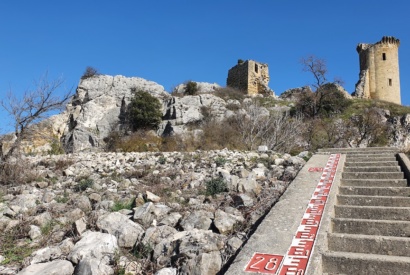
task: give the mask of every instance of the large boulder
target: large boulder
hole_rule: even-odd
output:
[[[43,263],[34,264],[27,267],[18,273],[18,275],[31,275],[35,274],[50,275],[72,275],[74,271],[74,267],[73,266],[69,261],[63,260],[55,260],[55,261]]]
[[[105,215],[100,216],[97,221],[97,227],[104,232],[109,233],[117,237],[119,246],[127,248],[132,248],[138,240],[143,236],[144,230],[140,225],[130,220],[127,216],[117,212],[113,212]]]
[[[87,231],[81,236],[81,240],[77,242],[68,257],[69,260],[74,263],[77,264],[85,258],[94,259],[102,263],[107,264],[111,262],[114,258],[115,254],[119,249],[117,239],[114,235],[98,232]]]
[[[170,96],[160,84],[137,77],[130,78],[122,76],[97,75],[85,79],[81,79],[74,96],[72,100],[67,106],[67,110],[59,116],[67,118],[67,126],[64,130],[62,138],[66,151],[73,152],[99,147],[105,137],[109,134],[112,129],[113,125],[118,125],[121,116],[124,112],[127,105],[130,101],[135,91],[144,90],[161,100]],[[53,119],[58,120],[58,118]]]

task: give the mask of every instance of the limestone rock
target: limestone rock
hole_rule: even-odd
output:
[[[208,230],[209,229],[211,224],[214,217],[213,213],[208,212],[203,210],[198,210],[200,211],[195,211],[190,213],[182,219],[180,224],[183,229],[187,231],[193,229],[193,228],[200,229]]]
[[[88,258],[86,257],[81,260],[77,265],[74,272],[74,275],[87,275],[91,274],[106,275],[110,275],[114,274],[114,270],[107,264],[106,263],[102,263],[98,260],[93,258]]]
[[[200,122],[206,114],[204,110],[214,116],[216,120],[220,120],[226,117],[227,110],[226,107],[226,103],[222,98],[209,94],[200,94],[202,95],[178,97],[173,97],[165,100],[164,104],[165,108],[164,113],[164,120],[159,127],[158,134],[160,135],[172,133],[181,134],[185,132],[185,124],[192,123]]]
[[[212,251],[214,252],[200,254],[196,259],[196,263],[193,270],[194,270],[192,274],[199,275],[213,275],[218,273],[222,266],[222,260],[221,255],[219,251]]]
[[[135,208],[134,209],[134,215],[133,219],[140,224],[147,227],[153,222],[154,218],[153,212],[154,210],[154,205],[152,202],[148,202],[143,205]]]
[[[279,97],[281,99],[289,101],[297,101],[302,94],[305,93],[312,93],[312,91],[310,87],[308,86],[303,86],[305,87],[300,87],[289,89],[283,92]]]
[[[173,227],[175,227],[178,223],[182,217],[183,216],[179,213],[177,212],[173,212],[169,214],[158,223],[158,225],[167,225]]]
[[[133,91],[143,90],[160,99],[169,97],[162,86],[154,82],[136,77],[129,78],[122,76],[116,76],[100,75],[80,80],[76,93],[72,100],[67,106],[67,111],[60,116],[68,117],[68,126],[65,130],[62,138],[66,151],[73,152],[99,147],[103,140],[111,130],[112,125],[118,124],[120,116],[129,102],[133,95]]]
[[[117,239],[114,235],[98,232],[87,231],[81,236],[81,240],[77,242],[68,257],[69,260],[77,265],[83,258],[90,258],[95,259],[100,262],[109,263],[113,258],[115,254],[119,247],[118,246]]]
[[[73,266],[69,261],[65,260],[56,260],[51,262],[34,264],[27,267],[18,273],[18,275],[31,275],[35,274],[48,275],[72,275],[74,271],[74,267]]]
[[[156,195],[149,191],[146,191],[146,200],[149,202],[158,202],[162,199],[160,197]]]
[[[221,234],[226,234],[232,231],[234,227],[237,223],[243,222],[245,221],[243,217],[239,211],[236,211],[236,213],[235,212],[231,210],[235,214],[227,213],[223,211],[219,208],[215,213],[215,217],[214,224]]]
[[[157,275],[177,275],[177,269],[175,268],[163,268],[159,270],[154,274]]]
[[[198,82],[194,82],[197,84],[198,92],[199,93],[210,93],[215,92],[215,90],[221,87],[221,86],[216,83]],[[176,86],[173,91],[174,92],[178,94],[184,94],[186,85],[187,84],[183,83]]]
[[[62,255],[62,250],[58,247],[47,247],[34,251],[30,257],[29,262],[30,265],[40,263],[47,262],[52,260],[57,259]]]
[[[117,237],[119,246],[127,248],[132,248],[139,239],[143,236],[144,230],[140,225],[136,223],[131,221],[126,215],[121,214],[117,212],[113,212],[99,217],[97,221],[97,227],[103,231],[111,234]]]

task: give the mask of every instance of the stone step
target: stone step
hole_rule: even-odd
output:
[[[389,166],[398,166],[398,162],[396,161],[383,161],[379,162],[346,162],[345,164],[345,168],[350,167],[370,167]]]
[[[410,188],[408,187],[368,187],[348,186],[340,186],[339,189],[339,194],[342,195],[353,195],[374,196],[399,196],[406,197],[410,196]]]
[[[396,151],[371,151],[367,152],[355,152],[347,153],[346,156],[347,160],[348,158],[361,157],[367,157],[386,156],[390,156],[388,155],[395,156],[398,152]]]
[[[342,218],[333,218],[331,222],[332,224],[333,233],[357,234],[374,235],[391,236],[402,237],[410,237],[410,222],[408,221],[377,220],[352,219]]]
[[[377,156],[368,156],[366,157],[362,156],[358,156],[346,158],[346,163],[363,162],[379,162],[392,161],[396,161],[396,157],[392,155],[379,155]]]
[[[394,147],[368,147],[366,148],[324,148],[318,149],[318,152],[328,152],[341,153],[368,152],[398,152],[399,150],[398,148]]]
[[[381,236],[369,235],[348,234],[332,233],[328,233],[328,246],[329,250],[333,251],[361,253],[379,254],[383,255],[402,256],[410,257],[410,238],[404,237]]]
[[[406,187],[407,185],[407,180],[405,179],[343,179],[342,177],[341,182],[341,186],[347,186],[368,187]]]
[[[334,208],[335,217],[337,218],[358,219],[375,220],[406,221],[410,221],[410,207],[395,207],[373,206],[337,205],[335,205]]]
[[[342,172],[342,179],[402,179],[405,177],[404,176],[403,172]]]
[[[354,195],[346,195],[339,194],[337,197],[337,204],[340,205],[364,206],[370,206],[401,207],[410,207],[410,197],[398,196],[388,196]]]
[[[408,257],[381,255],[359,253],[339,252],[329,251],[322,254],[323,273],[334,274],[360,275],[365,274],[377,275],[404,274],[409,274],[410,270],[410,258]]]
[[[389,172],[399,172],[401,171],[400,167],[396,164],[396,166],[382,166],[379,164],[381,166],[376,166],[354,167],[344,167],[343,171],[346,172]]]

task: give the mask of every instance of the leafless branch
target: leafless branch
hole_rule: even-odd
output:
[[[56,93],[61,89],[64,82],[63,78],[58,78],[49,82],[47,73],[36,82],[34,90],[29,90],[25,92],[21,98],[19,98],[11,91],[9,91],[5,99],[0,100],[0,105],[12,118],[14,125],[14,133],[16,138],[10,148],[6,155],[1,152],[1,160],[6,161],[20,145],[21,141],[25,138],[28,128],[34,124],[48,117],[52,111],[60,110],[72,95],[72,90],[69,90],[60,96]]]

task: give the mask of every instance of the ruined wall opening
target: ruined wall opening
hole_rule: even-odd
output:
[[[388,80],[389,86],[392,86],[392,79],[390,77]]]
[[[259,65],[255,64],[255,73],[258,73],[258,66]]]
[[[386,53],[382,53],[382,58],[384,62],[386,59]]]

